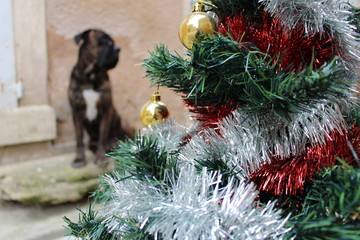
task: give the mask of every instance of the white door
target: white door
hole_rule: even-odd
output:
[[[4,109],[15,108],[18,106],[18,96],[21,91],[17,86],[21,86],[16,83],[16,76],[15,57],[13,25],[13,21],[12,0],[0,0],[0,109]]]

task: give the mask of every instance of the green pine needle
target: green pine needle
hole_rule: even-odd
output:
[[[330,169],[324,169],[314,181],[313,185],[310,189],[305,199],[303,212],[293,218],[294,227],[292,232],[289,234],[289,238],[296,235],[296,239],[348,239],[359,240],[360,238],[360,175],[360,169],[355,169],[346,164],[342,166],[336,166]]]
[[[107,155],[115,159],[115,165],[114,170],[120,173],[124,173],[124,178],[135,178],[142,181],[145,180],[153,180],[156,182],[165,182],[169,180],[166,177],[166,173],[176,171],[177,167],[177,163],[174,155],[171,155],[166,152],[164,147],[160,147],[157,140],[146,136],[135,136],[134,140],[129,139],[127,142],[119,142],[119,146]]]
[[[86,240],[118,240],[118,236],[114,234],[109,232],[108,228],[102,223],[104,219],[98,218],[96,213],[93,209],[90,203],[89,208],[87,213],[83,212],[82,210],[78,208],[79,213],[79,219],[77,223],[73,222],[68,218],[64,216],[64,222],[68,224],[66,228],[69,232],[68,236],[73,236],[77,238],[77,239]]]
[[[331,169],[324,170],[315,182],[305,200],[304,207],[308,207],[308,211],[314,211],[320,217],[326,217],[330,216],[338,218],[338,220],[344,223],[353,223],[352,216],[360,214],[360,169],[354,169],[349,166],[336,166]]]
[[[213,4],[217,7],[211,10],[217,13],[221,20],[224,17],[228,16],[232,16],[240,12],[242,12],[245,14],[247,14],[255,16],[258,10],[259,8],[260,10],[261,5],[258,0],[240,0],[242,1],[236,0],[226,0],[228,1],[220,0],[211,0],[212,4]]]
[[[104,179],[104,175],[101,175],[100,178],[100,182],[97,188],[90,196],[96,204],[97,203],[105,203],[112,199],[111,196],[111,195],[113,191],[113,187],[107,183],[108,182]],[[111,173],[110,173],[105,174],[114,178],[115,178],[115,176],[112,171]]]
[[[232,177],[235,177],[237,173],[235,170],[235,168],[231,169],[227,166],[225,162],[221,160],[221,157],[217,157],[211,158],[211,156],[209,156],[209,158],[205,160],[196,160],[195,166],[199,172],[204,168],[206,168],[208,172],[219,172],[222,176],[221,180],[221,184],[222,186],[226,186],[228,184],[228,180]],[[235,181],[237,180],[236,176],[235,179]]]
[[[125,228],[125,230],[121,235],[121,239],[124,240],[153,240],[154,238],[153,236],[147,233],[146,232],[146,227],[145,225],[143,229],[140,229],[139,224],[135,219],[128,219],[124,220],[124,219],[117,218],[117,220],[123,224]]]
[[[89,207],[87,214],[80,209],[77,210],[81,213],[79,215],[79,219],[77,223],[71,221],[69,218],[65,217],[63,219],[69,226],[65,228],[70,232],[66,236],[72,236],[82,240],[117,240],[121,239],[126,240],[153,240],[154,238],[150,235],[145,232],[147,227],[140,229],[139,224],[133,219],[129,219],[125,220],[115,217],[123,227],[121,232],[113,233],[115,232],[110,232],[106,225],[102,222],[106,219],[97,217],[97,213],[93,209],[91,203]]]
[[[358,105],[355,106],[348,112],[346,117],[348,125],[359,126],[360,126],[360,97],[358,100]]]
[[[292,232],[288,235],[286,239],[293,239],[296,235],[295,239],[302,240],[359,240],[360,238],[359,232],[360,224],[355,224],[349,225],[339,224],[335,218],[329,218],[325,219],[321,219],[309,220],[308,219],[300,221],[294,225],[296,232]]]
[[[350,24],[354,25],[356,28],[356,32],[359,33],[360,33],[360,8],[355,7],[350,4],[351,8],[350,11],[351,9],[351,14],[348,20],[349,20]]]

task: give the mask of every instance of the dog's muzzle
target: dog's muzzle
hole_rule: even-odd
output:
[[[119,54],[121,50],[119,46],[113,45],[111,46],[104,46],[99,50],[98,54],[97,65],[100,69],[104,69],[106,70],[114,68],[118,62],[119,58]]]

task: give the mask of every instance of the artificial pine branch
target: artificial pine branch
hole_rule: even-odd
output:
[[[336,58],[318,69],[314,69],[311,64],[299,73],[280,68],[281,59],[272,59],[267,55],[258,51],[247,43],[239,43],[231,40],[221,35],[204,35],[203,40],[193,46],[192,50],[188,52],[190,58],[186,59],[177,54],[173,55],[163,46],[156,47],[149,59],[144,60],[144,64],[147,69],[147,76],[152,80],[153,84],[169,87],[182,94],[186,98],[196,102],[196,107],[205,106],[221,106],[226,105],[230,102],[244,111],[263,114],[271,111],[287,119],[289,113],[304,111],[304,106],[308,107],[325,99],[332,100],[336,97],[344,96],[348,90],[348,82],[343,80],[345,71]]]
[[[330,216],[338,218],[338,221],[344,223],[344,224],[356,222],[360,223],[360,169],[355,169],[343,162],[344,166],[336,166],[331,169],[326,169],[321,172],[311,188],[305,200],[304,205],[309,212],[314,211],[318,217],[326,217]]]
[[[354,6],[351,5],[351,6],[350,10],[352,14],[351,14],[349,18],[350,24],[351,24],[356,27],[356,31],[359,35],[360,33],[360,8],[358,8]]]
[[[353,125],[354,126],[360,126],[360,97],[358,101],[359,103],[359,104],[355,106],[351,109],[347,115],[346,119],[349,126]]]
[[[93,209],[91,203],[89,206],[88,212],[84,212],[80,209],[77,210],[81,213],[79,215],[79,219],[77,223],[71,221],[69,218],[65,217],[63,218],[65,223],[69,225],[66,227],[69,233],[67,236],[72,236],[82,240],[117,240],[121,239],[126,240],[153,240],[154,238],[150,235],[145,232],[145,229],[140,229],[138,223],[133,219],[124,220],[119,218],[114,217],[119,221],[123,223],[124,228],[122,232],[115,233],[108,228],[104,223],[105,217],[97,217],[97,213]]]
[[[119,146],[107,155],[113,158],[115,162],[114,170],[123,175],[123,178],[134,178],[142,181],[152,179],[158,182],[167,181],[166,173],[176,171],[177,167],[177,163],[174,157],[175,153],[171,155],[166,152],[164,147],[159,146],[158,142],[156,139],[146,136],[135,136],[134,140],[130,139],[126,142],[119,142]]]
[[[106,155],[111,157],[114,163],[113,172],[108,173],[104,176],[100,176],[100,183],[97,188],[91,195],[95,203],[106,202],[111,199],[111,195],[114,189],[106,182],[105,177],[119,178],[119,181],[128,178],[143,180],[147,179],[152,179],[160,182],[169,180],[165,176],[169,171],[174,172],[176,177],[177,163],[175,158],[178,150],[168,153],[165,148],[160,146],[158,141],[154,137],[142,135],[136,135],[133,140],[129,138],[126,142],[118,141],[118,147],[113,149],[114,150]]]
[[[113,189],[106,181],[104,177],[106,176],[102,175],[100,177],[99,175],[100,181],[100,182],[97,188],[90,196],[93,199],[94,203],[105,203],[111,200],[111,195],[113,191]],[[108,175],[114,176],[113,172],[111,172],[109,173],[105,174]]]
[[[139,226],[139,223],[134,219],[123,219],[115,217],[113,218],[115,218],[124,225],[124,230],[119,235],[121,240],[154,240],[154,237],[146,232],[146,225],[145,227],[141,229]]]
[[[343,162],[343,166],[335,166],[330,169],[325,169],[320,172],[306,196],[303,207],[303,212],[293,218],[294,228],[289,237],[296,235],[296,239],[344,239],[351,240],[360,239],[360,187],[360,169],[355,169]]]
[[[93,209],[90,203],[89,208],[87,213],[83,212],[82,210],[78,208],[79,213],[79,219],[77,223],[73,222],[68,218],[64,216],[64,222],[68,224],[67,230],[70,232],[66,236],[73,236],[78,239],[85,240],[91,239],[92,240],[118,240],[118,236],[110,232],[106,226],[102,223],[104,219],[97,217],[97,213]]]
[[[286,239],[309,240],[359,240],[360,238],[359,232],[360,224],[347,225],[339,224],[335,218],[317,219],[311,220],[307,218],[302,219],[297,221],[294,225],[295,231],[290,232]],[[313,218],[313,214],[309,214],[308,217]]]
[[[227,16],[231,16],[240,12],[251,15],[255,16],[257,12],[257,11],[261,6],[261,5],[258,0],[240,0],[242,1],[236,0],[226,0],[228,1],[220,0],[211,0],[212,4],[213,4],[217,7],[210,10],[215,11],[220,18],[221,19]]]
[[[209,157],[209,159],[203,160],[196,160],[195,167],[200,171],[204,168],[206,168],[209,172],[213,172],[217,171],[220,172],[224,179],[227,179],[232,177],[236,175],[236,171],[233,170],[235,169],[229,169],[229,168],[221,159],[220,160],[221,156],[215,157],[213,156],[214,158]]]

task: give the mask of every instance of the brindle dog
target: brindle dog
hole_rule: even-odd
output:
[[[76,135],[76,157],[72,164],[73,167],[81,167],[87,164],[84,152],[84,145],[83,140],[85,128],[89,136],[89,148],[95,155],[95,164],[103,167],[106,166],[106,161],[105,153],[112,147],[116,140],[122,140],[129,134],[121,127],[121,119],[113,105],[111,87],[107,71],[115,67],[119,59],[120,48],[114,44],[113,39],[103,31],[95,29],[89,29],[75,36],[75,42],[80,45],[78,60],[72,71],[68,93]]]

